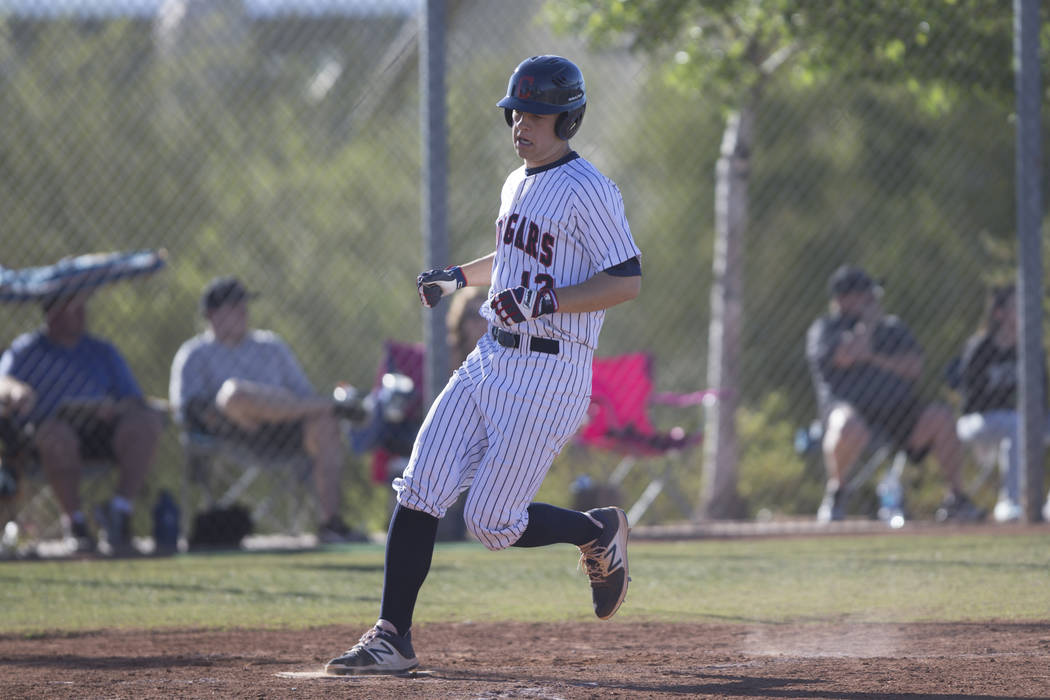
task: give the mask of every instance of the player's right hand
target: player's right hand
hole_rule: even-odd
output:
[[[500,323],[508,327],[517,324],[532,320],[542,315],[553,313],[557,311],[559,306],[556,294],[553,288],[545,287],[538,291],[521,286],[500,291],[490,302],[490,306],[494,311]]]
[[[438,304],[443,295],[449,294],[467,285],[466,279],[460,267],[455,266],[445,269],[434,269],[423,272],[417,278],[417,289],[422,304],[431,309]]]

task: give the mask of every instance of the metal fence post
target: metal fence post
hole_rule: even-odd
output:
[[[1039,0],[1014,0],[1014,37],[1016,102],[1017,112],[1016,157],[1017,234],[1019,238],[1018,286],[1019,290],[1019,360],[1020,457],[1026,479],[1025,512],[1029,521],[1040,521],[1043,490],[1044,431],[1042,325],[1042,257],[1040,232],[1042,219],[1041,178],[1039,29]]]
[[[445,95],[445,0],[420,0],[420,94],[422,165],[422,215],[421,219],[424,244],[424,269],[449,266],[447,234],[447,157]],[[425,395],[428,406],[441,391],[447,378],[449,361],[445,327],[447,303],[431,309],[424,309],[424,342],[426,349],[425,382]]]

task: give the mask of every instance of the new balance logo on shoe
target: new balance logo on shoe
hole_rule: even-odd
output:
[[[607,558],[609,562],[608,570],[611,572],[616,570],[623,566],[623,560],[619,557],[617,548],[615,544],[614,544],[609,547],[607,554]]]
[[[384,657],[394,658],[397,654],[396,650],[386,642],[368,648],[368,651],[373,657],[377,663],[383,663]]]

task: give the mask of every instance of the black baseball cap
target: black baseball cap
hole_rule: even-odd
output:
[[[205,314],[218,308],[225,304],[230,304],[255,298],[257,293],[249,292],[240,280],[232,276],[224,276],[212,279],[205,288],[200,301],[201,314]]]
[[[850,293],[871,291],[877,295],[882,293],[882,283],[875,280],[862,268],[852,265],[842,265],[834,271],[828,281],[829,293],[833,296],[842,296]]]

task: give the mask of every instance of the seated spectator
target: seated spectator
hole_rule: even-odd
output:
[[[1021,478],[1017,440],[1019,428],[1018,397],[1018,323],[1015,286],[1009,285],[993,288],[989,293],[981,328],[967,340],[962,353],[958,373],[962,400],[961,415],[957,422],[957,434],[964,443],[989,444],[998,449],[1003,478],[998,501],[992,514],[996,521],[1003,522],[1019,520],[1023,512],[1021,505]],[[1044,357],[1044,398],[1047,383]]]
[[[338,420],[341,416],[356,420],[362,416],[358,402],[341,403],[317,394],[288,345],[274,332],[249,328],[247,301],[253,297],[236,277],[219,277],[208,283],[200,302],[200,311],[209,325],[205,331],[182,344],[172,363],[169,393],[177,421],[189,429],[236,442],[265,455],[304,452],[312,459],[313,473],[322,519],[318,529],[318,538],[325,543],[359,541],[365,538],[351,530],[341,517],[341,471],[347,457]]]
[[[45,327],[18,337],[0,358],[0,404],[34,453],[63,512],[62,523],[66,535],[76,540],[78,551],[92,550],[95,545],[80,499],[79,487],[85,459],[110,459],[120,472],[114,497],[95,511],[96,523],[111,554],[131,553],[131,518],[134,502],[144,483],[153,460],[162,426],[160,415],[148,405],[128,365],[113,344],[87,333],[87,292],[69,296],[47,298],[43,304]]]
[[[941,403],[922,404],[917,394],[917,383],[922,371],[923,357],[919,344],[905,324],[895,316],[884,315],[881,304],[882,290],[863,269],[842,265],[829,279],[830,313],[816,320],[808,330],[806,351],[824,424],[823,450],[827,473],[826,493],[818,517],[824,521],[844,518],[846,475],[876,433],[898,449],[904,448],[912,461],[919,462],[932,450],[950,488],[938,513],[939,519],[973,520],[984,517],[964,493],[960,483],[964,451],[957,437],[951,408]]]

